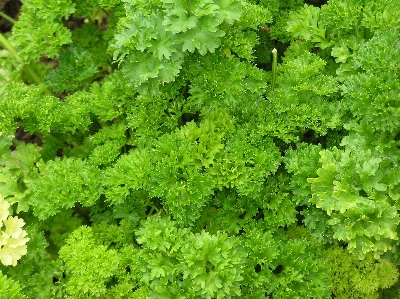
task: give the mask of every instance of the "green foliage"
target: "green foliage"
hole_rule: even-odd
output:
[[[319,28],[320,13],[320,9],[316,7],[309,5],[305,5],[301,10],[297,11],[292,11],[289,15],[289,20],[287,23],[287,30],[292,34],[294,38],[299,38],[303,39],[307,41],[311,41],[319,47],[323,49],[331,45],[326,38],[326,28]]]
[[[20,285],[16,282],[9,278],[0,271],[0,295],[5,298],[10,298],[21,299],[28,298],[22,294],[21,293],[21,289]]]
[[[121,64],[124,60],[123,70],[126,77],[141,91],[154,93],[158,91],[159,86],[174,81],[183,67],[185,59],[192,53],[196,52],[203,56],[208,53],[212,53],[223,44],[227,54],[234,50],[240,57],[251,58],[251,49],[257,42],[257,36],[250,32],[245,34],[241,32],[250,28],[255,29],[262,23],[267,22],[270,16],[268,11],[250,4],[242,5],[241,1],[232,0],[226,1],[216,1],[201,0],[192,2],[188,1],[166,1],[126,1],[125,8],[127,17],[122,19],[119,24],[120,32],[115,38],[115,42],[109,47],[113,52],[113,58]],[[240,23],[229,36],[229,28],[236,20]],[[239,39],[234,43],[228,38],[233,34]],[[245,17],[241,18],[243,10],[249,14]],[[228,33],[224,42],[220,40]]]
[[[324,260],[317,256],[308,252],[314,250],[307,240],[294,240],[290,242],[286,242],[281,238],[279,246],[280,252],[279,256],[273,264],[277,273],[274,276],[271,284],[274,289],[273,294],[273,298],[330,298],[329,288],[330,282],[328,277]]]
[[[279,245],[275,241],[270,231],[268,230],[260,222],[257,224],[252,224],[245,227],[245,234],[240,237],[241,244],[245,252],[247,252],[247,261],[245,269],[244,267],[242,293],[244,298],[259,298],[265,295],[266,292],[271,292],[271,285],[275,274],[272,272],[274,269],[272,264],[279,255]]]
[[[239,282],[243,280],[242,273],[245,260],[245,253],[241,251],[237,241],[222,233],[214,235],[204,232],[194,234],[184,228],[178,228],[174,222],[164,218],[149,218],[136,233],[138,243],[142,245],[142,249],[140,253],[140,270],[142,274],[142,280],[146,283],[150,283],[153,293],[152,298],[184,298],[183,293],[190,298],[198,297],[211,298],[215,297],[220,298],[228,296],[239,296],[241,292]]]
[[[182,122],[182,116],[185,114],[195,114],[196,112],[192,105],[180,97],[171,101],[169,101],[161,97],[157,97],[157,98],[144,95],[139,95],[128,109],[126,118],[128,123],[128,127],[134,130],[131,135],[134,135],[135,144],[139,146],[149,145],[162,135],[166,133],[170,133],[177,128],[180,122]]]
[[[79,16],[84,16],[88,18],[92,17],[93,18],[97,17],[96,16],[97,10],[103,9],[107,11],[117,5],[120,2],[117,0],[98,0],[90,1],[89,3],[83,0],[74,0],[75,8],[76,8],[75,15],[81,17]]]
[[[14,267],[0,267],[0,270],[9,277],[13,277],[16,282],[18,282],[21,287],[21,293],[26,295],[29,298],[34,298],[43,299],[51,297],[52,298],[62,298],[63,294],[62,288],[63,280],[63,273],[61,261],[55,261],[53,257],[48,253],[46,249],[49,245],[45,238],[43,231],[40,230],[37,224],[25,227],[30,238],[27,244],[27,254],[22,257],[18,264]]]
[[[70,158],[66,158],[61,160],[58,159],[49,161],[47,163],[39,162],[38,166],[40,178],[28,184],[28,188],[32,190],[31,204],[33,205],[34,212],[37,217],[42,220],[56,214],[62,208],[70,208],[74,206],[77,201],[84,206],[92,206],[98,198],[101,191],[101,186],[98,179],[101,175],[101,171],[96,167],[85,161],[78,159]],[[68,180],[64,179],[68,176]]]
[[[260,70],[254,67],[249,63],[243,63],[237,58],[233,57],[226,59],[223,54],[218,52],[212,55],[199,56],[192,60],[189,67],[191,71],[190,99],[192,103],[199,107],[205,107],[202,109],[214,109],[219,106],[230,107],[239,105],[238,101],[249,104],[252,103],[257,95],[260,96],[265,92],[265,74]]]
[[[362,298],[375,299],[379,298],[379,290],[388,288],[394,284],[397,280],[399,275],[395,265],[386,259],[381,259],[375,260],[371,254],[368,255],[362,260],[357,259],[357,257],[349,253],[345,249],[335,246],[327,250],[327,259],[330,269],[330,274],[332,282],[333,292],[336,298]]]
[[[283,43],[287,42],[291,39],[291,35],[287,32],[286,28],[288,17],[290,12],[296,11],[302,7],[304,0],[290,0],[286,1],[272,0],[258,0],[259,4],[268,9],[272,14],[272,18],[273,22],[269,22],[268,30],[268,35],[274,40],[278,40]]]
[[[307,179],[311,184],[312,197],[309,201],[326,212],[330,219],[327,224],[333,226],[334,233],[333,237],[349,244],[348,249],[362,257],[368,252],[374,252],[376,259],[385,252],[394,249],[397,244],[397,226],[400,222],[396,208],[388,203],[387,187],[383,179],[387,170],[383,158],[370,151],[358,151],[357,155],[349,150],[343,152],[335,150],[321,152],[319,161],[323,166],[316,171],[318,177]]]
[[[40,229],[49,235],[48,239],[51,244],[59,248],[64,244],[66,238],[69,234],[82,225],[82,221],[74,211],[73,209],[67,209],[69,210],[64,210],[49,218],[41,224]]]
[[[115,298],[116,295],[120,298],[143,298],[143,292],[148,294],[145,286],[143,290],[140,284],[138,285],[139,276],[138,275],[139,265],[137,264],[138,250],[127,242],[122,248],[118,249],[108,248],[107,239],[102,232],[96,234],[94,230],[85,226],[81,226],[72,233],[68,238],[65,245],[61,248],[59,254],[61,259],[65,264],[65,271],[66,279],[65,286],[67,294],[72,298],[87,298],[88,296],[92,298]],[[136,291],[132,292],[134,288],[138,288]],[[116,227],[113,229],[117,230],[120,228]]]
[[[290,185],[292,191],[294,195],[294,198],[298,204],[306,204],[311,193],[311,187],[306,183],[308,178],[314,177],[316,171],[319,167],[319,153],[322,149],[320,145],[313,145],[299,144],[295,150],[287,150],[284,160],[286,169],[289,173],[293,173],[293,177],[291,178]]]
[[[0,125],[0,131],[9,134],[13,135],[17,127],[16,120],[19,118],[24,120],[24,130],[33,132],[37,130],[47,132],[50,128],[50,124],[54,116],[53,112],[58,101],[53,97],[49,96],[45,96],[44,86],[28,86],[20,82],[15,83],[7,83],[2,91],[0,100],[1,114],[2,121]],[[43,101],[36,101],[39,97]]]
[[[399,31],[391,31],[383,33],[379,33],[353,53],[353,60],[346,64],[349,69],[357,70],[357,73],[347,78],[343,85],[342,89],[346,105],[354,117],[354,120],[347,126],[358,132],[356,122],[359,121],[364,125],[372,128],[376,133],[381,132],[394,135],[389,138],[394,138],[398,131],[398,127],[399,119],[397,114],[392,112],[398,109],[397,102],[393,101],[400,87],[397,77],[398,78],[400,57],[398,49],[400,45],[398,40],[399,36]],[[374,89],[368,92],[365,91],[370,86],[374,86]]]
[[[400,24],[397,11],[395,7],[400,4],[399,0],[393,1],[379,1],[381,2],[358,0],[331,0],[320,8],[309,5],[305,5],[301,10],[291,12],[287,24],[287,30],[291,33],[293,38],[300,38],[313,43],[318,47],[322,49],[329,48],[332,50],[331,55],[335,58],[337,63],[343,63],[352,56],[353,51],[356,51],[364,42],[368,40],[373,36],[373,32],[384,32],[390,30],[398,30]]]
[[[95,65],[101,66],[108,63],[109,58],[107,52],[107,45],[108,47],[107,38],[105,33],[99,30],[94,23],[87,23],[80,28],[76,28],[72,33],[72,41],[74,46],[82,51],[87,52],[91,59],[84,57],[85,60],[91,62]]]
[[[4,84],[8,82],[16,82],[22,80],[23,76],[23,65],[16,63],[13,56],[10,52],[5,49],[1,49],[0,52],[0,70],[1,68],[0,77],[0,91],[3,87],[3,83]]]
[[[268,102],[260,103],[262,108],[256,112],[259,116],[256,122],[258,127],[264,132],[269,135],[275,136],[286,142],[298,141],[305,132],[309,130],[313,131],[318,135],[325,135],[329,128],[338,128],[342,123],[341,119],[343,114],[342,104],[337,99],[339,90],[337,80],[331,75],[326,73],[325,67],[326,62],[314,54],[308,52],[304,52],[299,56],[291,56],[278,66],[277,87],[272,91],[268,93]]]
[[[245,228],[245,234],[241,236],[245,250],[248,252],[247,266],[245,269],[245,277],[243,287],[243,298],[259,298],[263,296],[269,296],[275,298],[330,298],[330,283],[325,262],[321,257],[320,244],[310,239],[304,229],[291,225],[286,234],[282,230],[278,230],[271,234],[271,229],[266,229],[265,223],[260,221],[253,225],[253,224]],[[250,280],[252,283],[245,283]]]
[[[254,54],[254,48],[258,46],[262,47],[267,46],[272,43],[265,44],[259,39],[258,30],[263,26],[271,22],[272,18],[272,15],[268,7],[257,6],[250,3],[242,2],[242,13],[240,18],[234,27],[230,26],[225,26],[225,34],[223,38],[221,47],[226,55],[229,57],[236,55],[247,60],[252,60],[258,56]]]
[[[398,289],[400,182],[398,173],[400,136],[398,108],[399,80],[399,0],[368,1],[356,0],[303,1],[253,0],[137,0],[55,1],[25,0],[12,31],[1,35],[0,90],[0,162],[1,234],[0,297],[14,298],[286,298],[386,298]],[[272,49],[277,49],[277,65],[270,66]]]
[[[75,231],[69,238],[66,245],[60,251],[60,257],[66,264],[66,275],[71,275],[67,283],[67,293],[76,296],[90,294],[96,297],[103,295],[106,291],[105,282],[117,269],[119,262],[119,258],[118,253],[114,250],[109,250],[104,246],[96,246],[92,239],[95,238],[89,233],[92,231],[82,226],[80,229]],[[86,256],[81,254],[86,252]]]
[[[79,48],[72,48],[70,47],[67,52],[61,54],[59,58],[58,67],[50,73],[48,75],[45,79],[46,83],[52,91],[60,93],[66,91],[75,91],[83,87],[86,80],[91,78],[97,71],[97,67],[92,60],[91,54]]]
[[[22,211],[27,211],[29,207],[30,190],[28,190],[26,185],[28,181],[36,178],[35,167],[34,169],[35,162],[37,162],[40,156],[40,148],[33,144],[20,143],[13,152],[8,148],[4,148],[4,152],[0,157],[0,194],[4,196],[9,203],[18,203],[17,212]],[[11,144],[10,139],[6,136],[1,136],[4,145],[9,147]]]
[[[391,97],[391,92],[399,88],[390,75],[384,73],[387,69],[396,66],[388,61],[396,61],[397,57],[392,49],[397,40],[397,32],[382,34],[378,34],[362,46],[354,54],[354,60],[348,64],[364,68],[359,73],[348,78],[342,86],[346,105],[354,117],[345,127],[351,130],[350,136],[343,138],[342,145],[346,147],[346,151],[340,151],[336,149],[322,152],[319,160],[323,166],[317,170],[318,178],[309,179],[311,186],[312,201],[319,208],[324,209],[332,219],[328,221],[335,232],[334,237],[349,243],[349,249],[361,256],[368,252],[374,252],[376,257],[387,251],[393,251],[398,242],[397,227],[399,220],[397,213],[397,190],[399,182],[394,174],[398,159],[397,151],[394,147],[396,137],[398,133],[396,122],[397,115],[392,113],[393,109],[388,102]],[[375,85],[375,91],[366,92],[365,87]],[[396,69],[391,69],[390,74],[397,73]],[[373,82],[379,77],[382,83]],[[371,107],[365,110],[366,105]]]
[[[260,192],[263,181],[268,174],[275,171],[279,164],[276,149],[267,139],[257,147],[247,143],[243,132],[235,130],[232,118],[221,109],[211,113],[205,114],[200,123],[189,122],[183,127],[171,134],[165,134],[157,140],[150,150],[138,150],[122,157],[113,168],[107,170],[104,185],[110,186],[106,192],[108,199],[117,203],[121,201],[121,194],[129,195],[129,190],[144,190],[148,192],[150,197],[162,198],[166,208],[178,219],[184,223],[190,223],[196,220],[200,215],[202,208],[210,201],[210,197],[216,189],[221,190],[225,187],[236,188],[241,195],[247,195]],[[270,152],[258,152],[259,148],[269,149]],[[241,138],[233,138],[234,133]]]
[[[66,1],[61,5],[56,1],[31,0],[24,3],[21,9],[21,15],[18,21],[13,28],[13,38],[19,54],[24,63],[36,62],[40,57],[40,55],[45,55],[51,58],[55,57],[62,46],[71,42],[71,33],[62,23],[62,18],[68,19],[69,15],[75,12],[74,4],[70,0]]]

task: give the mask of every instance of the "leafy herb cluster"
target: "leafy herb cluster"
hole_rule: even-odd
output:
[[[398,0],[368,1],[364,0],[292,1],[264,0],[75,0],[61,1],[25,0],[17,22],[0,13],[13,24],[12,31],[0,35],[1,52],[0,71],[0,283],[0,297],[9,298],[320,298],[398,298],[400,179],[399,173],[400,119],[400,20]]]

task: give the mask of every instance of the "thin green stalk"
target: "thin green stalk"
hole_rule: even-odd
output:
[[[1,17],[11,23],[14,24],[16,23],[16,20],[15,20],[6,14],[0,11],[0,17]]]
[[[109,17],[108,13],[102,8],[100,8],[101,11],[108,17]]]
[[[12,54],[14,58],[18,63],[23,64],[23,63],[16,50],[15,49],[4,36],[0,32],[0,44]],[[43,82],[41,79],[33,69],[28,65],[23,65],[23,68],[29,75],[37,85],[43,84]],[[52,94],[46,87],[46,93],[52,95]]]
[[[14,57],[19,63],[22,63],[22,61],[14,47],[10,44],[6,38],[0,33],[0,44],[2,44]],[[30,66],[26,65],[23,66],[24,70],[30,75],[34,82],[38,84],[42,84],[43,83],[39,76],[38,76]],[[0,11],[0,17],[4,18],[4,19],[13,24],[17,23],[16,22],[13,18],[10,17],[6,14]]]
[[[0,34],[0,44],[2,44],[4,48],[8,50],[14,57],[18,62],[21,62],[21,60],[18,54],[15,49],[1,33]]]
[[[4,48],[8,50],[20,64],[22,61],[14,47],[10,44],[8,40],[1,34],[0,35],[0,44],[2,44]],[[38,84],[42,84],[43,82],[30,66],[26,65],[25,64],[23,68],[25,69],[25,70],[31,77],[34,81],[34,82]]]
[[[31,77],[36,84],[41,84],[44,82],[41,79],[31,67],[27,65],[24,65],[24,69]],[[46,93],[51,94],[51,93],[46,87]]]
[[[277,67],[277,50],[275,47],[272,51],[273,58],[272,63],[272,76],[271,85],[271,89],[274,90],[276,81]]]

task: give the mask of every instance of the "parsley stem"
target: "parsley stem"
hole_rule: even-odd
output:
[[[1,17],[9,22],[9,23],[14,24],[17,22],[12,18],[6,14],[1,11],[0,12],[0,17]]]
[[[8,50],[20,64],[22,61],[14,47],[10,44],[8,40],[0,33],[0,44],[2,44],[4,48]],[[26,65],[23,67],[26,71],[31,77],[34,81],[35,83],[39,84],[43,83],[42,81],[33,70],[30,66]]]
[[[271,85],[271,89],[274,90],[276,81],[277,65],[277,50],[275,47],[272,51],[273,58],[272,65],[272,76]]]
[[[21,62],[21,60],[18,54],[15,49],[1,33],[0,34],[0,42],[3,46],[6,49],[11,53],[18,62]]]
[[[22,64],[23,63],[16,50],[15,49],[7,39],[0,32],[0,44],[12,54],[16,61]],[[36,84],[43,84],[43,82],[41,79],[32,68],[28,65],[24,65],[23,68],[29,75]],[[51,93],[46,87],[46,92],[47,94],[51,94]]]

